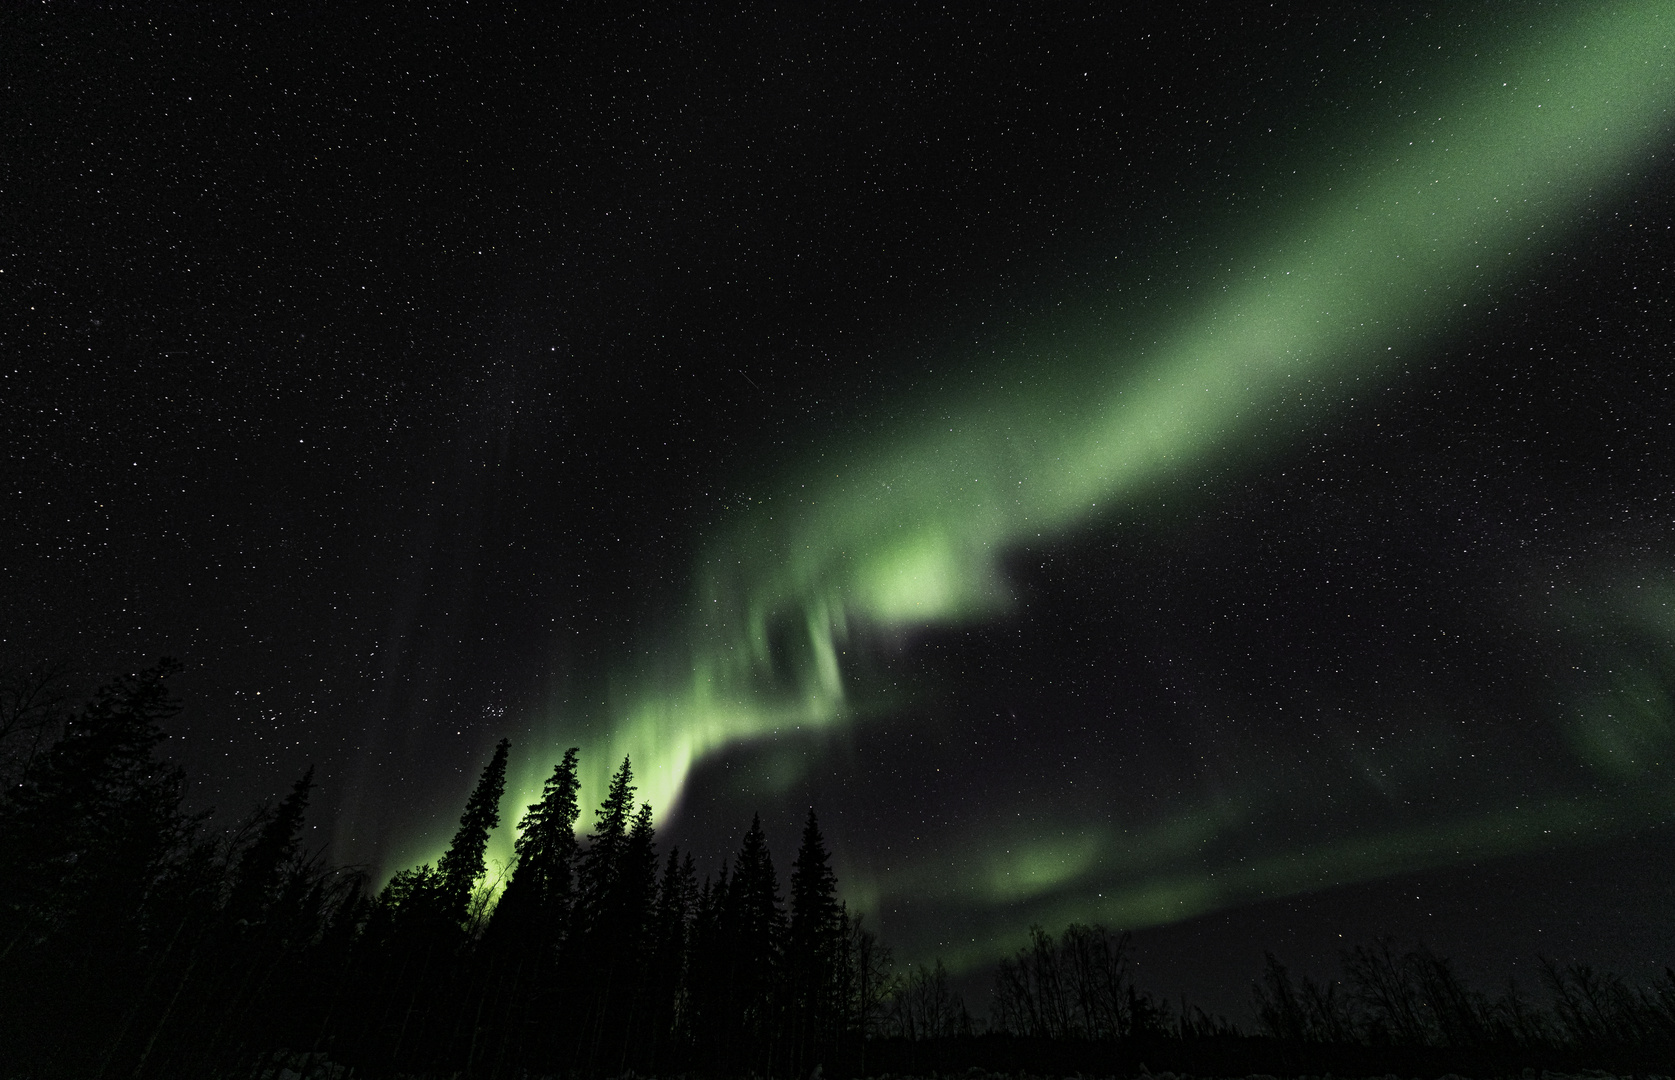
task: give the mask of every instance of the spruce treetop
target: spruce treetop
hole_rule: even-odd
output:
[[[497,745],[495,751],[468,800],[457,831],[448,849],[438,862],[437,870],[442,880],[445,901],[450,915],[463,922],[472,888],[486,870],[485,857],[489,833],[499,824],[499,802],[504,792],[506,766],[510,743],[504,737]]]

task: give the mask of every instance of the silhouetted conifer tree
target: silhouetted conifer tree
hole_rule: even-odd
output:
[[[528,806],[518,825],[514,868],[487,927],[481,961],[486,969],[480,1007],[487,1015],[488,1032],[475,1040],[469,1053],[468,1068],[486,1059],[499,1068],[513,1062],[548,1059],[557,1043],[555,1018],[563,1014],[560,956],[572,918],[578,846],[574,831],[579,812],[578,752],[572,746],[545,783],[541,800]]]
[[[187,848],[195,822],[181,812],[184,773],[155,759],[154,750],[166,737],[161,725],[181,708],[164,683],[181,669],[177,662],[166,659],[136,675],[106,684],[66,727],[62,738],[40,756],[0,806],[0,955],[43,941],[74,926],[84,945],[100,950],[111,946],[106,935],[140,929],[171,859]]]
[[[732,960],[726,915],[731,884],[728,865],[724,861],[714,879],[706,878],[700,890],[694,913],[688,954],[687,1005],[687,1044],[695,1062],[706,1068],[715,1068],[723,1061],[733,1029],[737,1026],[732,1009],[731,965]]]
[[[656,1068],[669,1061],[685,1035],[689,1015],[687,985],[690,943],[699,895],[694,861],[689,854],[682,858],[678,849],[671,849],[665,863],[652,928],[652,952],[647,982],[650,998],[648,1018],[648,1055]]]
[[[792,1070],[804,1073],[835,1052],[839,1012],[837,1006],[838,966],[842,930],[835,877],[814,810],[810,808],[790,879],[790,915],[785,947],[786,1010]]]
[[[332,871],[318,855],[304,852],[301,841],[305,807],[313,785],[311,768],[277,807],[263,807],[253,819],[259,826],[250,844],[234,845],[224,862],[206,865],[202,893],[215,899],[204,904],[188,893],[178,903],[194,916],[195,931],[177,969],[151,983],[157,990],[148,1024],[131,1024],[139,1056],[133,1072],[167,1075],[232,1068],[239,1048],[253,1041],[270,1046],[317,1036],[326,1014],[317,1010],[322,984],[335,1000],[344,970],[341,961],[347,940],[330,932],[334,917],[358,885],[357,877]],[[147,1020],[144,1008],[136,1007],[136,1020]],[[189,868],[199,861],[196,852],[185,861]],[[217,905],[224,881],[226,903]],[[189,869],[183,877],[201,876]]]
[[[487,1001],[472,979],[475,974],[469,936],[473,889],[486,870],[485,855],[489,834],[499,823],[498,805],[504,789],[509,740],[500,740],[465,806],[454,838],[434,869],[428,865],[397,872],[372,904],[360,944],[360,994],[372,1012],[354,1036],[359,1057],[383,1067],[420,1068],[464,1058],[479,1038],[477,1008]]]
[[[516,863],[490,923],[491,935],[509,935],[519,948],[532,947],[543,952],[555,946],[569,917],[574,888],[575,863],[578,847],[574,831],[579,812],[578,748],[570,747],[545,784],[541,801],[530,805],[518,825],[520,834],[514,845]]]
[[[643,911],[623,910],[626,896],[634,891],[629,857],[630,837],[639,821],[635,816],[632,762],[626,757],[610,782],[605,800],[596,808],[594,828],[578,860],[577,893],[568,959],[578,979],[574,1013],[580,1020],[573,1065],[590,1072],[603,1053],[615,1061],[618,1039],[607,1018],[637,974],[633,967],[634,947]],[[645,816],[645,829],[649,830],[649,811]],[[640,841],[649,847],[649,834]]]
[[[653,934],[657,887],[657,859],[651,806],[641,805],[623,846],[605,915],[595,927],[604,974],[601,1021],[598,1025],[595,1052],[599,1066],[621,1074],[633,1063],[646,1068],[650,1063],[640,1054],[630,1055],[636,1045],[643,1050],[656,1040],[648,1038],[647,1024],[660,1012],[651,996],[650,968],[655,941]]]
[[[745,1055],[733,1064],[749,1071],[771,1072],[775,1067],[784,1068],[785,1051],[777,1038],[780,1020],[776,990],[783,969],[781,948],[785,918],[777,878],[759,816],[755,815],[737,856],[723,914],[723,934],[731,948],[727,985],[731,993],[728,1022],[734,1033],[734,1045]]]
[[[576,918],[578,931],[585,934],[589,928],[603,917],[614,887],[621,852],[626,844],[634,810],[634,789],[631,762],[626,756],[610,783],[605,799],[595,811],[594,827],[578,860]]]
[[[404,1052],[411,1056],[410,1032],[422,1032],[439,983],[446,981],[446,970],[462,937],[460,924],[452,919],[443,876],[428,864],[398,871],[373,899],[359,943],[361,989],[356,993],[363,1015],[353,1029],[353,1053],[361,1060],[386,1065],[402,1062]]]
[[[441,880],[441,897],[445,916],[463,925],[467,919],[473,887],[486,871],[485,856],[489,834],[499,823],[499,804],[504,792],[509,740],[503,738],[497,745],[466,805],[457,830],[448,849],[438,862],[437,872]]]
[[[314,769],[310,767],[295,783],[290,793],[269,813],[253,843],[243,851],[237,860],[226,908],[227,917],[233,921],[255,922],[265,915],[292,871],[299,852],[300,834],[313,782]]]

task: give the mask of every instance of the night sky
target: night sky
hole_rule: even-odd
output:
[[[1642,976],[1675,953],[1675,247],[1675,18],[1665,4],[1110,5],[989,11],[562,7],[366,16],[330,5],[38,4],[0,14],[0,491],[0,645],[9,664],[62,659],[79,687],[169,654],[188,664],[169,750],[223,825],[317,766],[317,842],[378,878],[438,855],[496,739],[513,740],[508,825],[568,745],[582,746],[588,803],[626,752],[671,841],[715,870],[759,810],[783,873],[808,805],[819,810],[845,893],[907,961],[939,955],[973,980],[1031,926],[1083,920],[1136,928],[1143,983],[1237,1014],[1266,949],[1328,975],[1339,946],[1383,934],[1430,943],[1483,985],[1553,954]]]

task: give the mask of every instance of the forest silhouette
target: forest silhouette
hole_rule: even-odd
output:
[[[304,841],[313,770],[234,829],[211,830],[208,815],[185,810],[186,776],[158,753],[180,705],[167,687],[180,665],[170,660],[108,683],[74,711],[56,693],[64,672],[44,666],[5,674],[0,690],[0,1077],[328,1078],[402,1076],[873,1076],[966,1070],[1041,1075],[1142,1073],[1150,1067],[1199,1074],[1504,1075],[1531,1068],[1665,1069],[1675,1057],[1675,970],[1644,987],[1582,965],[1541,964],[1543,1004],[1511,980],[1493,997],[1464,984],[1445,957],[1379,940],[1344,952],[1340,980],[1295,979],[1272,953],[1253,987],[1252,1016],[1242,1024],[1154,996],[1135,983],[1127,933],[1074,924],[1055,935],[1041,928],[995,969],[991,1007],[982,1019],[969,1012],[940,960],[898,967],[889,948],[843,900],[816,814],[811,808],[783,889],[759,819],[751,821],[734,858],[702,876],[691,855],[658,849],[651,806],[637,803],[631,760],[623,761],[584,824],[575,748],[567,751],[518,822],[513,860],[502,881],[488,881],[486,854],[504,792],[510,742],[496,745],[437,864],[403,869],[375,892],[362,872],[331,865]]]

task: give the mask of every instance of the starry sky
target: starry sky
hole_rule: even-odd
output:
[[[910,961],[939,955],[974,981],[1034,923],[1132,926],[1146,982],[1239,1015],[1265,948],[1323,975],[1347,940],[1420,936],[1486,982],[1553,954],[1640,974],[1675,959],[1675,455],[1675,178],[1670,174],[1675,28],[1658,3],[1611,4],[1120,5],[989,11],[624,8],[365,15],[325,6],[45,5],[9,11],[0,27],[0,400],[7,523],[0,530],[0,641],[8,664],[57,657],[84,683],[168,653],[187,662],[170,752],[192,775],[194,803],[234,815],[318,767],[317,842],[377,876],[437,856],[494,741],[512,738],[510,819],[568,745],[582,746],[590,796],[627,752],[670,841],[717,867],[759,811],[783,870],[808,805],[820,811],[846,895]]]

